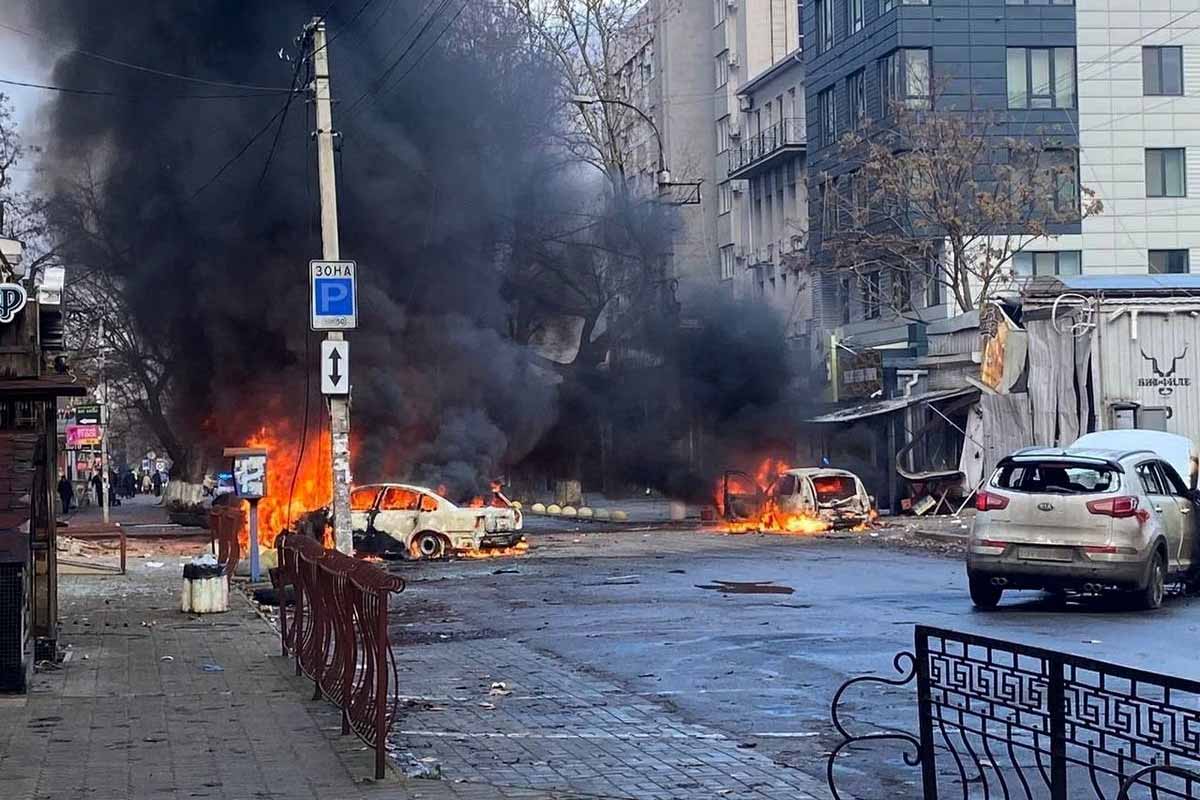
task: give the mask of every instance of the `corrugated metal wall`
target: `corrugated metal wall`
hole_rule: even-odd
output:
[[[1105,301],[1099,334],[1093,334],[1093,379],[1100,377],[1097,373],[1102,370],[1102,387],[1105,404],[1103,427],[1112,427],[1111,404],[1115,402],[1135,402],[1145,406],[1166,406],[1173,411],[1166,427],[1170,431],[1200,441],[1200,303],[1189,303],[1144,301],[1125,303]],[[1122,309],[1123,313],[1112,321],[1113,312]],[[1133,310],[1137,310],[1135,338]]]

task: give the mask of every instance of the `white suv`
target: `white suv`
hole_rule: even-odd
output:
[[[1186,578],[1191,568],[1197,516],[1189,491],[1173,466],[1149,450],[1121,451],[1074,447],[1066,449],[1026,448],[1002,460],[986,486],[976,496],[977,515],[970,536],[967,564],[971,598],[976,606],[987,610],[996,607],[1005,589],[1073,590],[1096,593],[1114,590],[1130,591],[1141,608],[1157,608],[1162,602],[1166,582]]]

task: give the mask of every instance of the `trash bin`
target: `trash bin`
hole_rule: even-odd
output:
[[[228,610],[228,585],[221,566],[212,554],[205,554],[184,565],[183,574],[183,585],[181,593],[181,611],[189,613],[220,613]]]

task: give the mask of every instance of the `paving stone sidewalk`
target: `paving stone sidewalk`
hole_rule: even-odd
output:
[[[757,800],[814,800],[828,796],[825,786],[798,770],[787,768],[716,729],[683,721],[662,702],[633,694],[603,677],[506,638],[486,635],[457,638],[449,634],[420,635],[392,629],[407,707],[391,738],[400,751],[437,758],[446,774],[499,786],[514,786],[644,800],[689,800],[693,798],[753,798]]]
[[[196,617],[178,612],[178,558],[157,569],[136,562],[127,576],[62,576],[60,594],[61,644],[70,648],[68,660],[57,669],[39,672],[28,697],[0,697],[0,799],[20,800],[225,798],[352,799],[363,798],[540,798],[564,796],[449,781],[411,780],[393,776],[374,782],[372,755],[355,736],[340,736],[339,715],[331,703],[311,700],[312,684],[293,675],[291,663],[279,656],[278,637],[242,594],[233,594],[230,613]]]

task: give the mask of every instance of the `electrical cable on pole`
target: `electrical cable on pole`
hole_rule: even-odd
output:
[[[0,22],[0,29],[8,30],[12,32],[49,43],[62,53],[73,53],[130,69],[168,78],[219,87],[254,90],[266,92],[281,92],[289,90],[282,87],[278,87],[211,80],[144,66],[114,58],[90,51],[68,46],[57,46],[50,37],[40,33],[31,32],[7,23]]]

